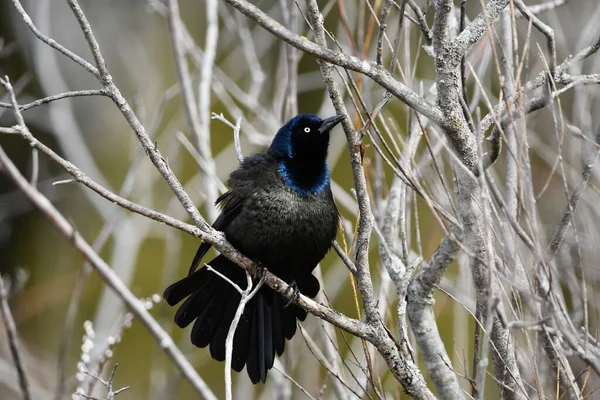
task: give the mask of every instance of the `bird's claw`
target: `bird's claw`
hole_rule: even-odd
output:
[[[254,276],[257,281],[262,281],[266,278],[267,268],[259,261],[254,261],[255,267],[255,271]]]
[[[286,308],[299,299],[300,291],[296,282],[292,281],[291,283],[285,291],[284,294],[285,297],[289,297],[284,305],[284,308]]]

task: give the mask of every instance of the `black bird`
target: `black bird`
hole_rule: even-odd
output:
[[[213,224],[214,228],[225,233],[226,238],[234,247],[307,296],[315,297],[321,287],[312,272],[330,248],[337,231],[339,216],[331,191],[328,167],[326,161],[329,142],[329,131],[345,117],[341,115],[323,119],[311,114],[301,114],[288,121],[277,133],[270,147],[264,152],[245,158],[238,169],[231,174],[228,182],[231,189],[216,200],[223,210]],[[174,319],[178,326],[185,327],[195,320],[191,333],[191,342],[201,348],[209,346],[212,358],[219,361],[225,360],[225,340],[241,296],[229,283],[205,267],[196,269],[211,245],[202,242],[193,260],[188,276],[168,287],[163,294],[167,303],[172,306],[187,298],[177,311]],[[293,337],[296,331],[296,320],[304,321],[308,312],[292,304],[288,307],[284,297],[264,285],[246,306],[234,336],[231,367],[239,373],[245,366],[252,383],[265,382],[268,370],[273,366],[275,354],[281,355],[285,347],[285,340]],[[246,276],[243,270],[221,254],[207,264],[243,288],[247,286]]]

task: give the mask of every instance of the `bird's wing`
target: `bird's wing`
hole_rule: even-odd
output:
[[[221,213],[212,225],[213,228],[219,231],[223,231],[238,214],[242,208],[243,199],[238,190],[232,187],[232,189],[223,194],[216,200],[215,204],[220,205],[222,209]],[[197,252],[190,267],[189,275],[193,274],[197,268],[203,256],[207,253],[211,246],[208,242],[203,242],[199,247]]]
[[[273,179],[272,174],[275,174],[277,164],[275,159],[270,155],[266,153],[260,153],[245,158],[239,168],[231,173],[228,183],[231,189],[219,197],[215,203],[221,207],[221,213],[212,225],[217,231],[226,231],[229,225],[240,213],[243,208],[244,200],[251,196],[254,191],[260,186]],[[197,268],[203,256],[207,253],[211,246],[209,243],[203,242],[199,248],[190,268],[189,274],[191,275]]]

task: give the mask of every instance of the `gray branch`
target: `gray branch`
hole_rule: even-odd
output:
[[[48,199],[26,181],[0,146],[0,168],[19,188],[35,206],[54,226],[85,258],[99,274],[107,284],[125,303],[134,316],[142,322],[155,339],[162,349],[172,360],[181,373],[204,398],[210,400],[216,400],[215,396],[182,353],[175,345],[172,339],[164,330],[132,292],[127,288],[109,265],[107,265],[79,233],[51,203]]]
[[[304,52],[331,63],[363,74],[369,77],[412,108],[426,116],[440,126],[445,124],[444,116],[436,106],[428,103],[421,97],[404,85],[396,80],[389,72],[370,61],[334,51],[291,32],[282,25],[271,18],[258,8],[245,0],[225,0],[231,5],[250,18],[277,37]]]
[[[24,400],[32,400],[29,383],[29,380],[24,363],[17,334],[16,325],[8,303],[8,294],[4,284],[3,278],[0,274],[0,311],[7,333],[8,341],[11,354],[17,372],[18,380],[22,395]],[[0,171],[3,171],[3,166],[0,162]],[[0,152],[2,152],[2,148],[0,146]]]
[[[407,296],[408,307],[407,313],[424,361],[436,387],[438,395],[442,400],[455,400],[464,398],[455,372],[450,368],[451,362],[440,336],[432,309],[434,303],[433,296],[434,288],[440,281],[447,268],[454,260],[460,248],[457,242],[461,240],[459,235],[450,234],[443,239],[429,261],[423,263],[422,269],[410,280]]]
[[[368,256],[369,248],[369,241],[374,221],[371,209],[362,163],[362,147],[361,138],[356,132],[349,118],[345,118],[342,122],[348,144],[360,215],[356,240],[356,275],[357,285],[361,293],[367,323],[373,330],[373,334],[369,341],[374,344],[389,366],[391,371],[407,392],[417,399],[434,399],[433,395],[428,388],[421,373],[415,364],[409,359],[407,354],[402,354],[386,327],[382,325],[381,318],[378,311],[376,298],[370,273]],[[348,115],[344,102],[333,76],[333,66],[319,59],[319,66],[331,99],[338,114]],[[308,18],[314,30],[316,39],[320,46],[325,47],[326,42],[322,16],[315,0],[308,0]]]

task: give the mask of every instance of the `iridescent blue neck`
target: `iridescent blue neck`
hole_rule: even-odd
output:
[[[317,170],[314,169],[311,171],[306,168],[291,165],[290,160],[281,160],[278,164],[278,169],[280,174],[284,181],[284,184],[301,196],[304,197],[311,195],[317,195],[323,192],[329,185],[329,170],[327,164],[323,163],[321,167]]]

